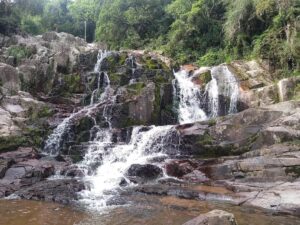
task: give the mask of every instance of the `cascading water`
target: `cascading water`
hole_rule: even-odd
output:
[[[219,114],[219,93],[218,86],[216,78],[215,79],[212,75],[212,80],[206,85],[205,90],[206,95],[207,93],[208,99],[208,108],[210,109],[210,113],[209,117],[212,118],[214,118],[218,116]]]
[[[106,72],[107,85],[98,102],[105,102],[103,113],[103,117],[109,125],[107,128],[99,128],[95,138],[91,141],[87,152],[82,162],[77,165],[85,174],[85,182],[90,186],[89,190],[86,190],[81,193],[82,198],[81,201],[93,209],[105,207],[108,200],[114,196],[115,192],[120,185],[121,180],[126,179],[125,175],[127,171],[132,164],[145,164],[152,159],[165,156],[164,149],[164,144],[167,143],[168,134],[172,132],[173,126],[147,127],[140,126],[134,127],[131,133],[130,143],[115,143],[112,141],[113,129],[110,122],[111,116],[111,107],[109,107],[115,103],[116,96],[113,96],[113,92],[110,86],[109,76]],[[129,59],[132,63],[133,68],[133,59],[131,56]]]
[[[93,208],[101,208],[106,206],[107,200],[114,196],[115,192],[123,179],[126,180],[125,175],[129,167],[133,164],[145,164],[151,160],[158,158],[164,157],[167,155],[163,152],[165,141],[174,126],[162,126],[158,127],[152,126],[150,127],[134,127],[132,131],[131,139],[129,143],[121,143],[115,144],[111,142],[111,138],[103,139],[94,143],[89,150],[84,159],[80,164],[80,168],[85,168],[86,175],[85,178],[86,182],[90,185],[90,189],[82,192],[82,202],[86,203]],[[93,172],[89,171],[88,168],[91,168],[95,163],[101,161],[101,165]]]
[[[238,99],[239,89],[238,83],[235,77],[230,71],[226,65],[219,65],[221,66],[212,67],[210,71],[211,75],[211,79],[206,85],[204,90],[202,90],[200,85],[196,84],[193,80],[194,77],[184,70],[174,73],[176,80],[173,82],[174,96],[179,95],[178,118],[180,124],[190,123],[198,121],[206,120],[210,118],[214,118],[220,115],[221,104],[220,99],[220,95],[229,100],[229,105],[227,110],[222,114],[231,114],[237,112],[237,103]]]
[[[207,119],[207,117],[205,113],[201,108],[200,102],[201,96],[201,91],[200,87],[193,82],[191,77],[189,77],[189,75],[185,70],[181,70],[178,72],[174,73],[174,75],[177,81],[179,88],[179,100],[178,115],[178,119],[180,124],[190,123]],[[173,88],[176,89],[176,84],[175,86],[173,82]]]
[[[95,107],[96,107],[95,103],[97,99],[96,98],[95,94],[99,91],[100,87],[100,83],[101,65],[103,61],[109,54],[109,52],[103,51],[100,50],[98,54],[97,61],[97,62],[94,68],[94,72],[98,73],[97,82],[97,89],[96,89],[92,92],[91,99],[91,103],[90,105],[85,107],[77,112],[73,113],[62,121],[53,132],[47,139],[44,146],[43,151],[48,154],[52,156],[55,156],[59,154],[61,148],[66,134],[68,133],[70,126],[71,121],[78,115],[80,114],[84,114],[89,115],[91,110]],[[104,73],[104,81],[106,84],[105,92],[100,96],[100,99],[103,100],[107,99],[109,97],[107,93],[110,92],[110,84],[109,79],[106,73]]]
[[[96,135],[92,135],[87,152],[81,162],[76,165],[85,173],[84,180],[89,188],[81,193],[81,202],[93,208],[101,208],[106,206],[108,200],[116,194],[121,182],[125,180],[130,184],[126,177],[126,172],[132,164],[146,164],[150,162],[159,165],[161,161],[156,159],[166,158],[168,145],[173,142],[169,139],[176,131],[175,126],[154,126],[148,127],[138,126],[133,128],[131,132],[131,137],[129,142],[117,142],[113,141],[114,128],[111,123],[113,106],[116,102],[115,90],[111,87],[110,83],[109,74],[101,69],[103,60],[111,53],[100,51],[94,71],[98,74],[97,87],[92,93],[91,100],[91,104],[79,112],[91,117],[91,110],[99,106],[103,107],[103,112],[102,116],[108,126],[104,127],[98,126],[94,118],[95,126],[91,129],[96,131]],[[224,82],[226,95],[230,97],[230,102],[229,113],[235,112],[238,91],[238,87],[234,77],[226,67],[215,67],[211,69],[212,80],[206,85],[205,90],[201,90],[200,86],[194,83],[189,75],[186,71],[182,70],[174,74],[176,80],[173,81],[174,92],[174,96],[178,95],[179,100],[178,113],[178,117],[180,124],[195,122],[218,116],[219,110],[219,100],[220,88],[219,77],[221,72],[227,82]],[[58,154],[63,140],[63,136],[68,130],[73,118],[80,113],[74,113],[70,117],[65,119],[54,131],[47,141],[45,149],[52,149],[51,153]],[[209,114],[204,111],[202,101],[206,95],[209,100],[207,104],[209,108]],[[134,74],[134,58],[129,58]],[[103,84],[101,87],[100,83],[100,78]],[[99,97],[100,90],[104,90],[103,91]],[[172,149],[174,152],[174,145]]]
[[[237,111],[237,104],[239,92],[239,87],[238,82],[235,77],[233,73],[227,68],[229,67],[225,65],[221,65],[212,68],[211,71],[212,78],[215,79],[219,80],[218,85],[219,93],[228,98],[230,103],[229,108],[226,114],[230,114],[238,112]]]
[[[97,62],[94,68],[94,73],[98,74],[97,79],[97,88],[92,92],[91,96],[90,105],[92,105],[98,100],[97,97],[98,94],[100,90],[101,72],[101,67],[103,60],[109,56],[110,52],[100,50],[97,57]],[[108,76],[106,72],[103,72],[104,77],[102,78],[105,80],[103,80],[106,85],[104,86],[109,87],[110,87],[110,81]],[[103,92],[106,93],[106,91]]]
[[[106,128],[102,128],[97,125],[95,120],[95,126],[91,129],[97,131],[95,137],[90,141],[88,150],[84,157],[83,161],[78,164],[78,167],[84,172],[85,176],[84,180],[88,183],[91,189],[82,192],[82,202],[86,203],[93,208],[101,208],[105,206],[107,201],[118,187],[122,179],[125,179],[125,174],[131,164],[144,164],[152,159],[165,156],[163,149],[165,141],[168,137],[168,133],[172,131],[173,126],[149,127],[134,127],[131,136],[130,143],[112,143],[113,130],[111,123],[111,111],[115,101],[114,91],[110,84],[109,76],[105,71],[101,71],[102,62],[111,53],[99,51],[98,59],[95,67],[94,72],[98,74],[97,81],[97,88],[92,92],[90,105],[67,118],[55,129],[53,133],[48,139],[44,150],[51,149],[51,155],[56,155],[59,153],[64,136],[67,132],[73,119],[80,113],[90,116],[91,109],[102,105],[103,109],[103,117],[108,125]],[[103,84],[104,90],[100,97],[97,97],[100,90],[100,79],[103,79]],[[133,58],[129,59],[133,62]]]

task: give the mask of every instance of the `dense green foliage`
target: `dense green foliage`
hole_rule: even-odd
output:
[[[105,42],[111,47],[115,48],[119,47],[136,48],[143,47],[148,44],[159,35],[165,34],[167,32],[170,21],[169,17],[163,8],[171,1],[169,0],[121,0],[116,0],[114,1],[104,1],[102,6],[100,9],[99,17],[97,27],[97,35],[98,39]]]
[[[175,59],[180,63],[194,62],[200,65],[211,65],[238,59],[260,58],[268,62],[271,69],[280,73],[296,73],[300,67],[300,0],[97,0],[18,0],[14,1],[0,0],[0,33],[15,32],[19,30],[34,34],[38,34],[50,30],[68,32],[84,38],[84,21],[87,21],[87,37],[88,41],[96,40],[106,44],[110,48],[115,49],[126,48],[159,50]]]

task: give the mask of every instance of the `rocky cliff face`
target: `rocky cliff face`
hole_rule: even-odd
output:
[[[25,135],[36,136],[43,138],[50,133],[46,132],[54,127],[73,112],[90,103],[92,93],[100,96],[104,80],[103,74],[94,73],[94,68],[100,46],[96,44],[87,44],[81,39],[65,33],[48,32],[41,36],[29,37],[15,36],[9,39],[2,39],[0,57],[1,115],[1,138],[4,138],[1,144],[3,150],[10,149],[11,142],[15,142],[14,147],[25,144],[33,144],[20,141]],[[110,106],[113,112],[112,123],[115,128],[122,128],[142,124],[159,124],[176,123],[176,116],[172,109],[172,71],[168,60],[156,54],[136,51],[113,52],[105,60],[101,69],[109,74],[113,88],[117,97],[116,104]],[[81,124],[89,120],[78,116],[74,122],[74,135],[73,142],[81,136],[90,128],[88,124]],[[101,123],[104,107],[98,106],[93,113],[98,114],[97,121]],[[97,93],[93,93],[99,82],[100,86]],[[41,140],[38,140],[37,146],[41,146]],[[16,143],[14,136],[19,137]],[[33,128],[28,132],[28,126]],[[46,120],[51,116],[50,120]]]

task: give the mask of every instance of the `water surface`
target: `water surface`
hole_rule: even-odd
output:
[[[0,201],[0,224],[3,225],[91,225],[126,225],[130,224],[147,225],[180,225],[202,213],[215,209],[221,209],[229,212],[234,213],[239,225],[300,225],[300,218],[286,215],[275,215],[259,209],[234,206],[221,203],[181,199],[174,197],[161,197],[138,194],[134,196],[130,196],[131,200],[129,205],[108,208],[104,210],[92,212],[64,206],[52,203],[18,200],[4,200]]]

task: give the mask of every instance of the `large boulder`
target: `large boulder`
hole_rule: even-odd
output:
[[[43,34],[42,37],[43,40],[48,42],[55,41],[59,39],[59,37],[56,32],[47,32]]]
[[[15,125],[15,124],[10,113],[4,109],[0,107],[0,137],[5,137],[18,135],[20,132],[21,131],[19,127]]]
[[[199,154],[199,155],[212,157],[228,155],[238,155],[242,153],[262,147],[264,145],[272,145],[276,143],[289,142],[298,140],[300,136],[298,123],[300,118],[299,109],[299,101],[291,101],[289,102],[284,102],[274,105],[262,108],[252,108],[237,114],[231,115],[214,120],[194,123],[195,124],[177,126],[177,130],[180,132],[182,140],[181,142],[182,146],[181,150],[183,154]]]
[[[149,124],[152,118],[152,114],[154,110],[155,92],[155,84],[153,83],[149,83],[146,87],[142,89],[140,95],[133,101],[129,103],[129,116],[132,120],[137,121],[141,121],[142,124]]]
[[[283,79],[278,82],[279,100],[282,101],[286,101],[291,100],[294,98],[299,98],[300,96],[300,76],[296,76],[298,77],[294,77]]]
[[[267,86],[273,83],[273,79],[271,74],[268,69],[268,66],[263,62],[256,61],[254,60],[250,61],[246,61],[238,60],[239,61],[234,61],[230,63],[228,67],[230,71],[232,71],[237,77],[237,78],[240,82],[240,86],[245,90],[254,89],[262,87]]]
[[[214,210],[204,214],[203,214],[183,224],[184,225],[237,225],[237,223],[233,214],[222,210]]]
[[[163,174],[162,169],[154,165],[148,164],[142,165],[138,164],[135,164],[131,165],[126,174],[130,181],[140,183],[153,180],[158,178],[162,176]]]
[[[4,95],[13,95],[17,93],[20,89],[20,81],[17,70],[13,67],[9,65],[2,63],[0,63],[0,87]]]

